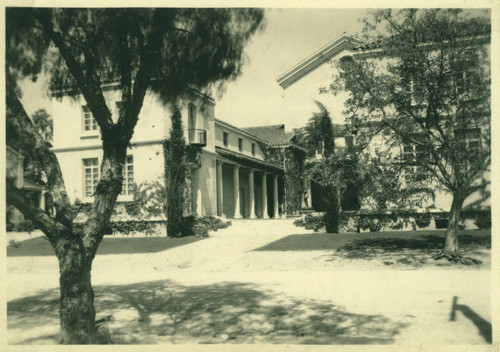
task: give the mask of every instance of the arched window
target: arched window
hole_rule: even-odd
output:
[[[190,103],[189,102],[188,109],[188,128],[191,129],[196,129],[196,107],[194,104]]]

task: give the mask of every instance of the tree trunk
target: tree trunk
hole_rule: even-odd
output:
[[[91,284],[91,263],[86,257],[82,241],[75,235],[74,239],[64,243],[65,250],[59,252],[58,255],[60,271],[60,342],[63,344],[88,344],[95,343],[96,333],[94,299],[94,293]]]
[[[339,196],[338,187],[332,187],[332,189],[326,193],[331,195],[326,201],[327,205],[327,209],[325,217],[325,228],[327,233],[339,233],[340,208],[340,200]]]
[[[457,256],[459,253],[458,239],[458,235],[460,216],[464,200],[460,194],[453,194],[453,199],[449,215],[448,222],[444,251],[445,255]]]

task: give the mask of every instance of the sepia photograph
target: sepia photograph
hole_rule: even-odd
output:
[[[492,254],[492,211],[495,201],[492,164],[492,77],[498,74],[498,48],[492,30],[499,18],[492,5],[477,8],[333,7],[296,7],[230,6],[175,7],[167,2],[144,5],[157,7],[105,7],[51,7],[39,2],[5,6],[3,19],[5,107],[2,119],[4,157],[1,232],[6,248],[2,280],[5,324],[2,350],[32,350],[41,345],[164,345],[215,345],[237,351],[249,348],[270,351],[345,345],[391,345],[397,349],[441,350],[442,344],[469,351],[468,346],[491,352],[499,347],[494,323],[499,275]]]

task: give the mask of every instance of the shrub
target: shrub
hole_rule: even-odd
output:
[[[293,225],[294,225],[298,227],[304,227],[305,225],[304,219],[302,218],[298,218],[300,219],[296,219],[293,223]]]
[[[193,216],[182,217],[181,230],[181,236],[191,236],[193,235],[207,238],[209,231],[216,231],[220,229],[226,228],[232,224],[229,220],[225,222],[221,219],[213,216],[205,216],[196,218]]]
[[[483,213],[479,213],[476,217],[474,222],[476,226],[480,229],[487,229],[491,228],[491,212],[485,212]]]
[[[226,228],[231,225],[230,221],[225,222],[221,219],[213,216],[203,216],[205,217],[200,217],[195,219],[195,224],[202,224],[206,226],[209,229],[213,231],[217,231],[217,230],[222,228]]]
[[[425,213],[416,214],[414,217],[415,222],[419,228],[424,228],[429,226],[431,222],[432,218],[431,214],[429,212],[425,212]]]
[[[210,228],[209,225],[202,223],[195,223],[193,227],[193,232],[195,236],[200,237],[208,237]]]
[[[310,214],[307,214],[304,219],[304,225],[305,229],[312,229],[316,232],[317,232],[322,228],[325,226],[325,219],[324,215],[318,216],[314,216]]]
[[[34,230],[34,225],[33,227],[32,221],[27,219],[19,222],[16,224],[15,225],[14,230],[20,232],[30,232]]]
[[[448,225],[448,220],[446,219],[441,219],[435,218],[435,225],[436,229],[446,229]]]

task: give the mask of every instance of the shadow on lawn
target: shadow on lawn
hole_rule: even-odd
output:
[[[198,241],[203,239],[202,237],[190,236],[180,238],[160,237],[121,237],[105,236],[97,251],[97,255],[116,254],[150,253],[155,252],[159,252]],[[14,246],[7,246],[7,256],[51,256],[55,255],[53,250],[47,238],[43,236],[19,242]]]
[[[410,251],[415,254],[424,255],[428,255],[433,252],[442,250],[444,243],[444,235],[428,235],[415,235],[406,237],[392,238],[381,237],[379,238],[367,238],[355,240],[337,249],[337,254],[340,254],[347,258],[359,258],[370,259],[385,254],[399,254]],[[459,238],[460,247],[463,252],[467,252],[479,249],[491,248],[491,234],[482,236],[462,234]]]
[[[268,343],[381,344],[393,343],[394,337],[408,324],[393,321],[381,315],[367,315],[350,313],[332,304],[314,300],[300,300],[270,291],[259,289],[257,285],[229,282],[209,285],[191,286],[182,286],[168,280],[118,286],[96,286],[96,307],[99,318],[104,315],[114,315],[107,328],[118,343],[222,343],[226,342],[241,343],[263,342]],[[19,299],[8,303],[8,329],[31,329],[43,324],[58,324],[57,314],[58,308],[58,290],[50,290],[36,296]]]

